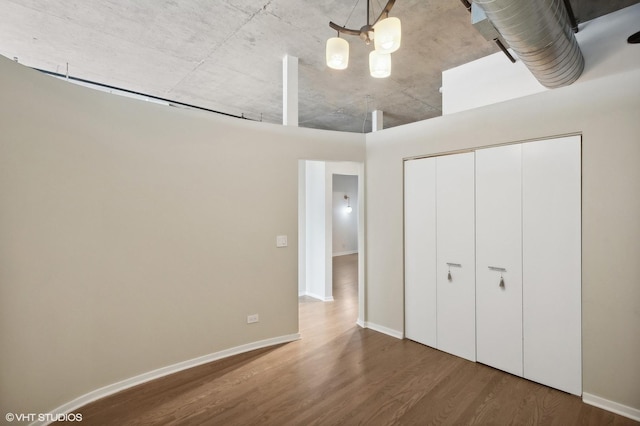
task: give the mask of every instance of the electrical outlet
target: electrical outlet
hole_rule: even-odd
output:
[[[257,314],[247,315],[247,322],[248,324],[255,323],[259,322],[259,315]]]
[[[289,246],[288,245],[287,236],[285,235],[278,235],[276,239],[276,247],[280,248]]]

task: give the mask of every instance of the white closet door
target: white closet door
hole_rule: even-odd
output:
[[[476,357],[475,316],[475,190],[474,152],[440,157],[436,160],[437,252],[437,349],[474,361]]]
[[[476,236],[477,360],[486,364],[519,376],[523,376],[522,339],[522,266],[521,191],[521,145],[511,145],[502,147],[476,150]],[[501,276],[505,285],[500,285]],[[502,268],[503,272],[491,268]]]
[[[582,394],[581,371],[581,179],[580,136],[576,136],[523,144],[523,287],[524,377],[576,395]]]
[[[436,220],[435,196],[436,162],[434,157],[425,159],[406,161],[404,165],[405,169],[405,287],[405,337],[436,348],[436,242],[435,238]]]

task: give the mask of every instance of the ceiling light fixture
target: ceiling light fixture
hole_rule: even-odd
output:
[[[369,55],[369,63],[370,73],[372,77],[377,78],[385,78],[390,76],[391,70],[391,54],[385,53],[380,53],[376,50],[372,50]]]
[[[376,78],[384,78],[389,76],[391,72],[391,54],[400,48],[401,41],[401,24],[398,18],[388,16],[396,0],[389,0],[375,21],[371,24],[370,19],[372,0],[367,0],[367,23],[358,30],[350,29],[343,26],[330,22],[329,26],[338,32],[337,36],[328,39],[326,45],[326,63],[329,68],[341,70],[347,68],[349,56],[349,43],[340,37],[340,33],[359,36],[368,46],[373,39],[375,49],[369,54],[370,75]]]

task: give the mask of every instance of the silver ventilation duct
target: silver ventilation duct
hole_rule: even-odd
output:
[[[569,85],[578,79],[584,68],[584,59],[572,29],[567,12],[562,0],[474,0],[474,4],[480,7],[503,38],[541,84],[548,88],[555,88]]]

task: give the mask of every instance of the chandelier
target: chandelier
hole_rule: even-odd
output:
[[[371,25],[370,18],[370,12],[373,0],[367,0],[367,23],[358,30],[346,28],[346,24],[342,27],[330,21],[329,26],[338,32],[337,36],[328,39],[326,45],[326,62],[328,67],[339,70],[346,69],[348,65],[349,55],[349,43],[344,39],[340,37],[340,33],[359,36],[368,46],[374,40],[374,50],[369,53],[369,67],[371,76],[377,78],[384,78],[390,76],[391,70],[391,54],[400,48],[401,38],[401,24],[398,18],[388,16],[396,0],[389,0],[375,21]]]

